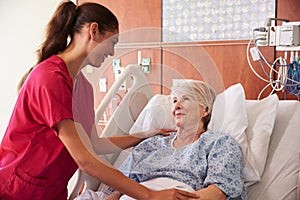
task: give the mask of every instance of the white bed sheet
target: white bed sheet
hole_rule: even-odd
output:
[[[300,198],[297,194],[297,192],[299,185],[298,181],[300,162],[299,158],[300,142],[300,102],[296,101],[285,101],[283,100],[279,102],[279,108],[275,123],[275,125],[270,142],[267,160],[263,175],[261,181],[253,185],[248,188],[248,196],[249,200],[299,200]]]
[[[296,101],[286,101],[280,100],[279,105],[278,112],[276,117],[275,124],[270,140],[267,157],[266,164],[260,181],[248,187],[248,200],[300,200],[299,194],[297,197],[297,192],[300,193],[299,182],[298,182],[300,163],[299,157],[300,143],[300,102]],[[116,161],[116,167],[125,159],[128,153],[126,151],[120,154]],[[88,177],[82,176],[87,180],[78,180],[77,183],[81,184],[84,182],[89,183],[90,181]],[[133,124],[132,117],[126,126],[127,130]],[[92,178],[91,187],[95,188],[97,184]],[[128,101],[122,106],[128,107]],[[99,188],[104,188],[102,183]],[[112,132],[108,127],[108,132]],[[81,187],[77,185],[77,190]],[[79,193],[76,190],[74,194]],[[131,117],[133,113],[129,113]],[[123,123],[127,123],[124,120]]]

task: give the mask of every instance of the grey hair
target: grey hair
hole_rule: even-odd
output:
[[[210,120],[213,107],[213,104],[216,97],[216,93],[214,89],[207,83],[202,81],[196,80],[188,80],[181,82],[171,88],[171,97],[173,97],[178,92],[189,95],[195,98],[198,103],[203,106],[208,113],[208,116],[203,118],[203,120],[205,131],[207,128],[207,126]]]

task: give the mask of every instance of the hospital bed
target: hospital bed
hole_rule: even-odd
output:
[[[209,128],[223,131],[230,134],[240,142],[247,160],[245,169],[248,200],[300,200],[300,176],[299,172],[300,164],[300,102],[293,100],[278,100],[276,94],[272,95],[261,100],[246,100],[243,89],[242,84],[237,84],[227,88],[217,96],[213,110],[211,122]],[[125,80],[131,82],[126,95],[109,120],[104,129],[100,137],[110,136],[116,134],[125,134],[132,132],[154,128],[173,128],[170,109],[169,95],[152,94],[151,89],[143,72],[139,66],[135,65],[130,65],[112,86],[110,90],[96,110],[96,121],[100,119],[109,103]],[[72,199],[77,196],[86,189],[97,190],[104,190],[108,187],[78,169],[75,176],[75,184],[68,198]],[[115,154],[101,156],[117,168],[128,155],[129,149]]]

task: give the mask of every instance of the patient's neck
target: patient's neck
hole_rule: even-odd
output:
[[[199,130],[195,128],[186,129],[182,128],[179,127],[176,134],[176,137],[173,143],[173,147],[176,148],[180,148],[190,144],[194,142],[199,139],[201,135],[204,131],[203,129]]]

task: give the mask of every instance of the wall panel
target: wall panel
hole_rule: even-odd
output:
[[[246,59],[246,53],[247,41],[224,41],[222,42],[189,44],[191,43],[174,43],[168,47],[163,47],[163,60],[164,66],[172,66],[174,70],[180,73],[180,76],[192,79],[196,77],[201,80],[208,82],[215,87],[217,92],[220,92],[231,85],[236,83],[240,83],[245,87],[246,98],[251,99],[256,99],[260,91],[265,85],[265,83],[257,78],[251,70]],[[167,73],[163,72],[163,82],[165,86],[163,93],[168,93],[167,87],[170,87],[172,77]],[[264,55],[272,59],[273,53],[273,48],[268,48],[268,51],[264,50]],[[175,48],[177,52],[181,52],[179,56],[172,53]],[[257,64],[253,63],[256,69],[258,68]],[[189,62],[192,58],[193,62]],[[261,73],[260,69],[257,71]]]
[[[105,6],[111,10],[117,17],[119,21],[120,31],[122,38],[124,35],[124,39],[121,39],[120,42],[134,42],[132,43],[141,42],[161,42],[161,30],[160,32],[161,22],[161,0],[79,0],[79,4],[86,2],[94,2],[99,3]],[[155,27],[160,29],[147,29],[149,27],[153,28]],[[147,30],[143,31],[144,27]],[[126,34],[129,32],[131,34]]]
[[[205,80],[215,86],[218,92],[231,85],[240,82],[244,86],[246,93],[246,98],[251,99],[255,99],[266,84],[257,77],[251,70],[248,64],[246,54],[247,40],[233,41],[211,41],[203,42],[199,41],[192,44],[187,42],[163,43],[161,36],[162,15],[161,0],[120,0],[116,1],[104,0],[91,0],[106,6],[116,14],[120,23],[120,42],[116,47],[116,51],[121,53],[124,49],[131,50],[125,54],[116,53],[115,58],[121,58],[122,67],[130,63],[137,63],[137,50],[141,49],[144,55],[151,58],[151,62],[155,66],[153,71],[147,76],[150,82],[154,83],[161,82],[163,88],[154,87],[154,93],[168,93],[173,78],[191,78]],[[281,18],[286,18],[292,21],[300,21],[299,8],[300,0],[277,0],[277,16]],[[269,62],[274,60],[274,48],[270,47],[264,47],[260,49]],[[252,63],[259,73],[263,73],[261,72],[258,62]],[[271,90],[267,89],[261,97],[268,95]],[[79,3],[86,2],[85,0],[79,0]],[[287,96],[289,100],[295,97]],[[109,59],[106,63],[113,61]],[[283,99],[283,94],[279,96]]]

